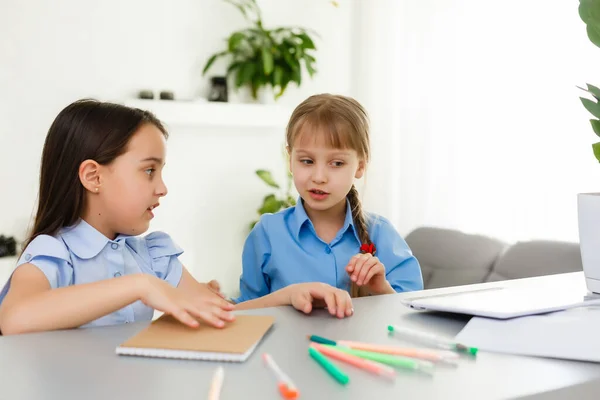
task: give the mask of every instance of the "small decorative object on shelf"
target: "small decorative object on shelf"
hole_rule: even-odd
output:
[[[226,77],[220,76],[216,76],[211,78],[211,86],[210,91],[208,96],[208,100],[214,102],[228,102],[228,95],[227,82]]]
[[[0,257],[4,257],[15,256],[17,250],[16,241],[14,237],[5,237],[4,235],[0,235]]]
[[[143,99],[154,99],[154,95],[153,91],[149,90],[141,90],[138,94],[138,98]]]
[[[174,100],[174,93],[171,91],[166,91],[166,90],[160,92],[160,99],[163,100]]]

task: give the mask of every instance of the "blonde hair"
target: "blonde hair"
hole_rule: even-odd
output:
[[[309,131],[323,134],[329,146],[334,148],[355,150],[361,160],[368,164],[370,153],[369,126],[368,116],[361,104],[354,99],[346,96],[327,94],[318,94],[308,98],[295,108],[286,129],[286,142],[290,152],[298,139]],[[371,244],[366,220],[357,189],[354,184],[347,195],[350,205],[355,229],[362,244]],[[355,283],[351,281],[350,292],[351,297],[360,297],[365,294]],[[304,129],[308,127],[313,129]]]

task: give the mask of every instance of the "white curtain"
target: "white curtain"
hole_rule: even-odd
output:
[[[377,0],[357,3],[356,62],[354,68],[354,95],[367,106],[372,118],[373,138],[373,160],[363,189],[366,208],[388,216],[403,235],[420,225],[432,225],[491,235],[507,241],[527,240],[533,238],[578,241],[576,193],[600,190],[600,168],[591,151],[591,144],[597,140],[588,123],[589,116],[579,102],[577,85],[600,82],[600,50],[587,41],[584,24],[579,20],[576,1],[510,0],[495,2],[472,0]]]

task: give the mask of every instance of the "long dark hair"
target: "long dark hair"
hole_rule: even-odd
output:
[[[305,125],[323,129],[314,129],[319,132],[325,132],[327,142],[334,148],[347,148],[355,150],[361,160],[368,164],[370,155],[369,120],[367,113],[360,103],[351,97],[328,94],[318,94],[310,97],[300,104],[293,112],[287,127],[286,136],[286,141],[290,150],[298,137],[303,134]],[[359,238],[363,244],[372,244],[368,231],[368,226],[357,189],[353,184],[351,189],[347,195],[351,208],[354,225]],[[367,293],[360,288],[355,283],[351,281],[350,292],[351,297],[361,297]]]
[[[41,160],[38,202],[33,228],[23,247],[24,248],[40,234],[55,235],[61,228],[73,225],[79,220],[85,205],[85,190],[79,179],[79,166],[84,161],[90,159],[102,165],[110,164],[113,160],[126,151],[126,146],[135,132],[144,124],[153,124],[167,137],[168,133],[160,121],[150,112],[117,104],[87,99],[83,99],[70,104],[60,112],[53,122],[46,137]]]

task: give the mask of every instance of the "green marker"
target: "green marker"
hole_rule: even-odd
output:
[[[406,337],[422,342],[428,343],[438,348],[448,350],[452,350],[474,356],[478,353],[478,349],[474,347],[469,347],[449,340],[436,335],[411,329],[410,328],[388,325],[388,330],[391,335],[399,334]]]
[[[326,370],[331,376],[337,380],[340,384],[345,385],[349,382],[349,377],[341,370],[335,365],[329,361],[326,357],[313,347],[309,347],[309,352],[310,356]]]
[[[328,345],[333,345],[335,346],[337,344],[336,341],[331,340],[320,336],[314,335],[310,335],[312,336],[308,336],[308,339],[313,342]]]
[[[411,358],[392,355],[381,353],[352,349],[341,346],[335,346],[336,350],[365,359],[389,365],[398,368],[417,371],[421,371],[429,373],[433,368],[433,362],[418,360]],[[324,345],[328,347],[335,347],[330,345]]]

